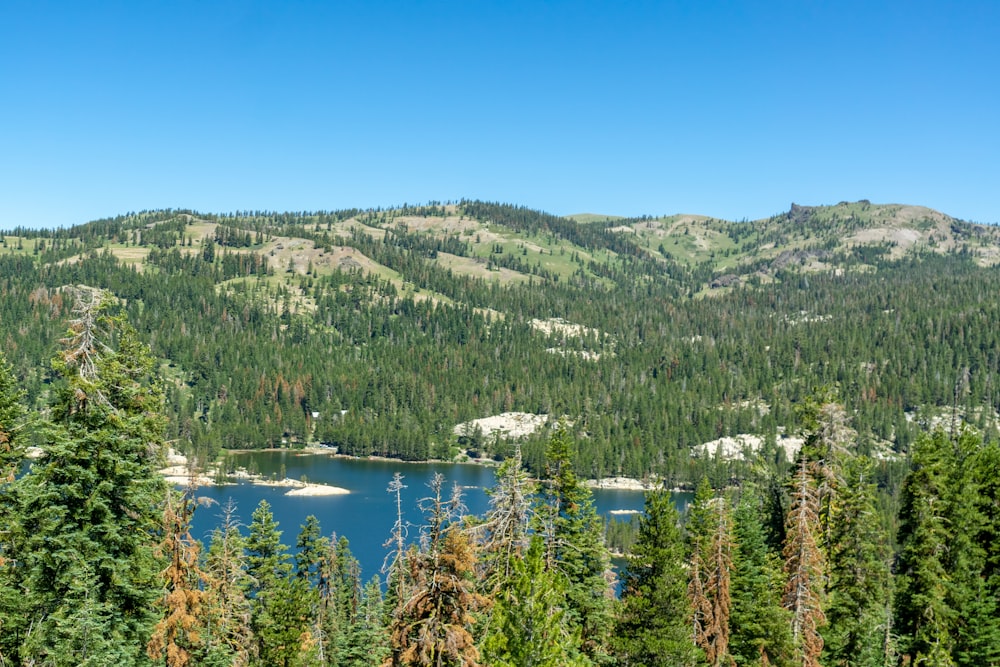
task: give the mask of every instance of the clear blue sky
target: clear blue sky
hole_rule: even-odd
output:
[[[732,219],[764,217],[787,209],[790,203],[827,204],[856,199],[926,205],[967,220],[1000,223],[1000,2],[693,0],[686,2],[567,2],[187,1],[60,2],[5,0],[0,3],[0,228],[65,226],[133,210],[173,207],[211,212],[256,209],[300,211],[477,198],[520,204],[558,214],[589,212],[628,215],[688,212]]]

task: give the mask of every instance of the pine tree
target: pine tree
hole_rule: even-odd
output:
[[[375,642],[376,635],[371,634],[371,627],[364,615],[381,609],[382,596],[379,589],[373,602],[365,600],[363,596],[374,591],[363,589],[360,577],[360,565],[350,550],[348,540],[342,536],[338,539],[334,536],[330,540],[323,558],[319,581],[320,609],[317,625],[322,629],[322,637],[330,647],[325,657],[330,664],[339,664],[364,636],[367,643],[364,650],[371,651],[386,645],[384,634],[378,635],[379,641]],[[379,661],[385,655],[379,654]]]
[[[783,606],[791,612],[792,635],[796,653],[796,663],[802,667],[819,667],[818,659],[823,647],[823,640],[818,630],[825,622],[823,606],[824,557],[818,545],[817,534],[819,530],[819,496],[810,473],[807,457],[800,453],[797,470],[792,482],[792,502],[786,521],[786,542],[783,552],[786,582],[783,599]]]
[[[708,662],[715,667],[734,663],[729,651],[731,600],[732,553],[734,547],[732,531],[732,518],[727,500],[723,496],[713,500],[713,529],[707,541],[707,550],[702,554],[701,561],[705,566],[704,571],[706,578],[705,588],[711,605],[710,610],[711,623],[705,626],[701,644],[705,651]]]
[[[309,627],[310,602],[307,595],[308,584],[304,579],[292,576],[292,567],[286,552],[287,548],[280,540],[281,534],[266,501],[262,500],[253,514],[246,546],[248,551],[247,572],[252,582],[251,588],[253,601],[251,623],[257,650],[256,664],[269,667],[291,667],[313,648]]]
[[[644,514],[640,520],[639,536],[629,556],[623,576],[622,602],[613,637],[613,648],[620,664],[627,666],[652,665],[691,667],[703,664],[703,652],[692,641],[690,620],[693,614],[688,600],[684,546],[679,525],[679,516],[666,489],[647,491]]]
[[[541,536],[534,535],[527,550],[520,557],[509,560],[509,574],[496,588],[489,630],[482,641],[484,663],[493,667],[544,667],[581,666],[593,664],[579,652],[579,629],[575,629],[568,623],[566,587],[563,578],[557,573],[545,569],[544,546]]]
[[[511,579],[515,564],[522,559],[528,542],[528,532],[531,519],[531,497],[534,490],[526,472],[522,467],[521,448],[517,446],[514,455],[505,460],[497,470],[495,486],[488,491],[490,498],[490,508],[481,529],[486,534],[480,551],[481,587],[485,594],[492,596]]]
[[[546,565],[549,570],[560,572],[568,580],[569,619],[579,625],[585,655],[598,662],[604,659],[611,621],[612,577],[609,554],[604,542],[603,524],[595,509],[591,492],[579,480],[574,472],[570,451],[570,436],[561,423],[550,437],[546,455],[546,471],[541,502],[536,514],[544,540]]]
[[[343,667],[368,667],[384,663],[390,653],[388,632],[383,620],[385,613],[382,607],[383,603],[380,580],[376,575],[363,588],[358,609],[343,644],[339,649],[337,663]]]
[[[296,541],[297,552],[295,556],[296,570],[296,576],[308,580],[312,586],[318,587],[321,574],[322,561],[327,550],[327,540],[322,537],[319,521],[314,515],[307,515],[305,523],[300,528]]]
[[[15,472],[24,455],[22,432],[26,424],[26,411],[22,403],[25,392],[18,384],[11,366],[0,351],[0,485],[5,485],[13,481]],[[0,549],[4,538],[0,533]],[[0,514],[0,519],[5,518]]]
[[[200,569],[199,558],[200,544],[190,537],[190,524],[194,509],[193,489],[189,488],[182,493],[168,492],[163,513],[164,537],[159,549],[168,559],[167,568],[161,573],[166,585],[165,595],[157,604],[164,609],[164,615],[156,625],[147,646],[147,654],[154,662],[164,658],[167,667],[184,667],[189,664],[198,664],[205,651],[208,628],[206,615],[209,592],[204,585],[204,576]]]
[[[11,367],[0,351],[0,665],[16,654],[21,636],[27,629],[22,625],[25,618],[23,606],[24,598],[17,582],[19,574],[13,548],[19,522],[17,503],[11,484],[14,480],[15,472],[24,455],[23,436],[26,419],[26,411],[21,402],[25,392],[19,388]]]
[[[296,602],[306,609],[313,645],[321,662],[325,662],[331,653],[330,639],[324,622],[327,618],[327,609],[323,599],[323,592],[329,593],[329,587],[324,566],[329,550],[329,541],[322,536],[319,521],[314,515],[308,515],[296,539],[295,570],[295,585],[301,592],[301,599]]]
[[[829,600],[826,613],[829,625],[824,630],[824,664],[866,667],[881,667],[893,660],[892,647],[886,645],[886,637],[890,635],[890,556],[887,537],[877,512],[872,464],[868,459],[858,457],[845,462],[845,479],[839,494],[839,506],[832,529],[829,559]]]
[[[839,491],[843,484],[843,464],[851,456],[848,447],[856,435],[849,423],[849,418],[842,404],[837,402],[835,392],[828,389],[817,391],[815,395],[808,397],[799,411],[799,416],[804,425],[806,437],[800,455],[808,460],[809,469],[814,481],[817,499],[819,529],[817,535],[821,549],[826,557],[831,547],[832,534]]]
[[[782,607],[782,576],[780,559],[768,547],[765,527],[758,518],[767,514],[763,511],[764,503],[752,489],[745,489],[735,510],[734,521],[735,548],[733,560],[731,629],[730,652],[738,664],[759,666],[766,662],[777,667],[792,667],[793,649],[789,612]]]
[[[971,596],[971,611],[965,618],[966,622],[959,630],[959,664],[972,664],[971,660],[978,660],[978,664],[994,666],[1000,664],[1000,588],[1000,445],[993,442],[979,448],[971,462],[972,481],[977,491],[974,500],[979,519],[973,533],[974,541],[981,554],[981,567],[979,579]]]
[[[474,619],[473,613],[485,606],[487,600],[474,591],[475,553],[471,542],[457,521],[462,509],[460,492],[457,486],[450,500],[443,499],[443,477],[437,473],[430,483],[432,495],[422,503],[428,519],[421,550],[410,550],[407,556],[408,575],[412,592],[404,602],[391,627],[391,643],[393,652],[386,665],[454,666],[477,667],[479,656],[470,629]]]
[[[995,491],[996,482],[989,479],[989,471],[980,469],[989,459],[988,450],[984,450],[980,436],[967,429],[952,435],[954,461],[948,484],[947,508],[949,536],[944,564],[949,574],[947,602],[955,612],[953,659],[959,667],[1000,664],[1000,601],[991,592],[987,567],[991,552],[997,552],[986,529],[990,514],[996,514],[988,494]]]
[[[17,483],[24,536],[17,548],[26,603],[26,621],[30,627],[20,650],[22,662],[55,665],[115,664],[124,667],[145,661],[145,647],[156,619],[154,601],[158,596],[159,561],[154,557],[166,485],[155,471],[163,456],[163,394],[154,375],[154,359],[124,318],[107,314],[114,302],[104,292],[78,287],[73,320],[61,354],[52,364],[63,381],[55,388],[50,420],[41,427],[44,455]]]
[[[947,585],[949,574],[944,561],[948,541],[951,537],[947,513],[947,487],[953,453],[952,445],[942,430],[919,438],[912,452],[912,469],[903,482],[898,538],[900,545],[897,567],[895,609],[904,653],[914,665],[926,664],[947,667],[954,664],[951,655],[954,639],[952,630],[955,626],[954,611],[948,603]]]
[[[696,492],[690,511],[688,526],[690,548],[688,593],[693,611],[693,637],[695,644],[702,648],[709,664],[715,667],[732,662],[728,650],[730,630],[729,623],[731,600],[731,578],[733,541],[730,511],[725,497],[715,497],[706,477],[702,479]]]
[[[402,498],[402,490],[406,488],[402,481],[403,477],[400,473],[396,472],[386,491],[393,494],[396,507],[396,516],[390,536],[383,546],[391,548],[381,569],[387,580],[387,593],[384,606],[387,616],[387,620],[400,615],[402,607],[407,597],[407,583],[405,567],[407,525],[403,519]]]
[[[212,532],[205,563],[206,579],[211,594],[209,642],[208,654],[232,667],[245,667],[250,664],[251,656],[255,650],[251,628],[251,603],[246,593],[250,588],[249,576],[246,571],[245,539],[240,532],[235,503],[230,499],[222,509],[220,525]]]

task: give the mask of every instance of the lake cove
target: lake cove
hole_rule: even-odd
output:
[[[306,517],[311,514],[319,519],[323,533],[348,537],[352,551],[361,564],[363,580],[369,579],[381,569],[387,550],[384,546],[395,519],[395,500],[386,490],[396,471],[402,475],[405,488],[402,492],[404,519],[410,525],[408,539],[411,543],[419,538],[419,527],[425,522],[417,504],[430,493],[428,485],[435,472],[444,475],[448,490],[456,483],[461,487],[468,513],[482,516],[489,507],[485,490],[494,484],[494,468],[475,464],[435,463],[407,463],[389,460],[353,459],[285,450],[230,453],[226,465],[245,468],[267,479],[292,478],[341,487],[350,491],[345,495],[319,496],[287,496],[289,488],[242,483],[233,485],[199,487],[198,497],[211,499],[215,503],[197,508],[192,525],[192,536],[207,544],[212,530],[218,525],[222,507],[230,498],[236,503],[238,516],[245,528],[260,500],[267,500],[282,533],[282,542],[291,548]],[[622,512],[641,511],[644,503],[643,491],[593,488],[596,509],[605,516],[615,511],[622,520]],[[675,501],[686,507],[691,494],[675,494]]]

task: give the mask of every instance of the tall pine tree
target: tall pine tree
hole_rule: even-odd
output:
[[[24,539],[17,545],[21,584],[26,598],[25,619],[29,626],[20,649],[21,660],[26,664],[69,665],[133,665],[145,662],[145,646],[157,617],[153,603],[160,594],[158,576],[161,566],[154,554],[166,484],[155,471],[164,454],[163,394],[154,372],[155,360],[123,317],[110,315],[114,302],[105,292],[81,287],[75,293],[74,318],[64,342],[64,350],[52,364],[62,380],[56,387],[49,420],[41,428],[44,456],[17,482]]]
[[[703,664],[704,654],[692,641],[691,626],[692,612],[687,594],[687,580],[684,543],[679,524],[680,517],[666,489],[647,491],[644,514],[640,520],[638,538],[628,558],[624,573],[621,606],[612,641],[615,656],[623,666],[658,665],[674,665],[678,667],[693,667]]]
[[[804,453],[800,453],[797,469],[792,481],[791,506],[786,519],[786,540],[783,552],[786,583],[784,588],[783,605],[791,614],[792,635],[795,648],[796,664],[802,667],[819,667],[818,659],[823,647],[823,640],[819,632],[826,619],[823,610],[823,588],[825,564],[818,542],[820,504],[819,495],[810,472],[808,460]]]
[[[19,583],[20,571],[17,566],[14,544],[20,522],[15,494],[11,485],[24,455],[23,435],[26,422],[26,412],[21,402],[24,394],[2,352],[0,352],[0,664],[12,662],[25,631],[24,597]]]
[[[945,560],[951,537],[948,512],[948,481],[954,454],[952,443],[943,431],[938,430],[933,435],[919,437],[912,451],[912,469],[904,481],[901,500],[895,604],[897,624],[902,639],[902,652],[913,665],[953,666],[952,651],[954,643],[955,611],[948,602],[948,581],[950,577]]]
[[[832,528],[828,564],[829,576],[827,616],[828,624],[824,631],[824,664],[831,666],[881,667],[894,661],[891,621],[890,570],[890,553],[888,539],[877,511],[873,467],[868,458],[858,457],[844,462],[844,481],[839,494],[839,506]]]
[[[595,509],[591,492],[577,477],[574,471],[570,449],[571,441],[564,424],[560,424],[551,435],[546,454],[545,478],[542,483],[542,498],[536,514],[545,543],[547,569],[560,572],[568,581],[569,612],[570,620],[578,624],[585,654],[598,663],[607,657],[608,632],[611,625],[612,577],[609,552],[604,542],[603,524]]]
[[[765,526],[761,523],[761,517],[766,515],[764,502],[752,489],[744,489],[734,514],[735,524],[734,532],[736,545],[733,558],[732,611],[730,619],[732,628],[730,652],[738,664],[757,667],[767,664],[777,667],[792,667],[793,647],[789,612],[782,607],[782,566],[777,553],[771,551],[768,546]]]

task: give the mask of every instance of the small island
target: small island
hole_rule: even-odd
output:
[[[276,480],[266,478],[261,475],[253,474],[244,469],[239,469],[225,478],[233,478],[261,486],[290,487],[285,496],[321,496],[344,495],[351,493],[348,489],[331,485],[307,482],[288,478]],[[167,457],[168,466],[158,471],[168,483],[180,486],[190,485],[197,486],[218,486],[222,484],[235,482],[219,482],[218,469],[210,469],[205,472],[192,475],[188,466],[188,458],[182,454],[169,450]]]

